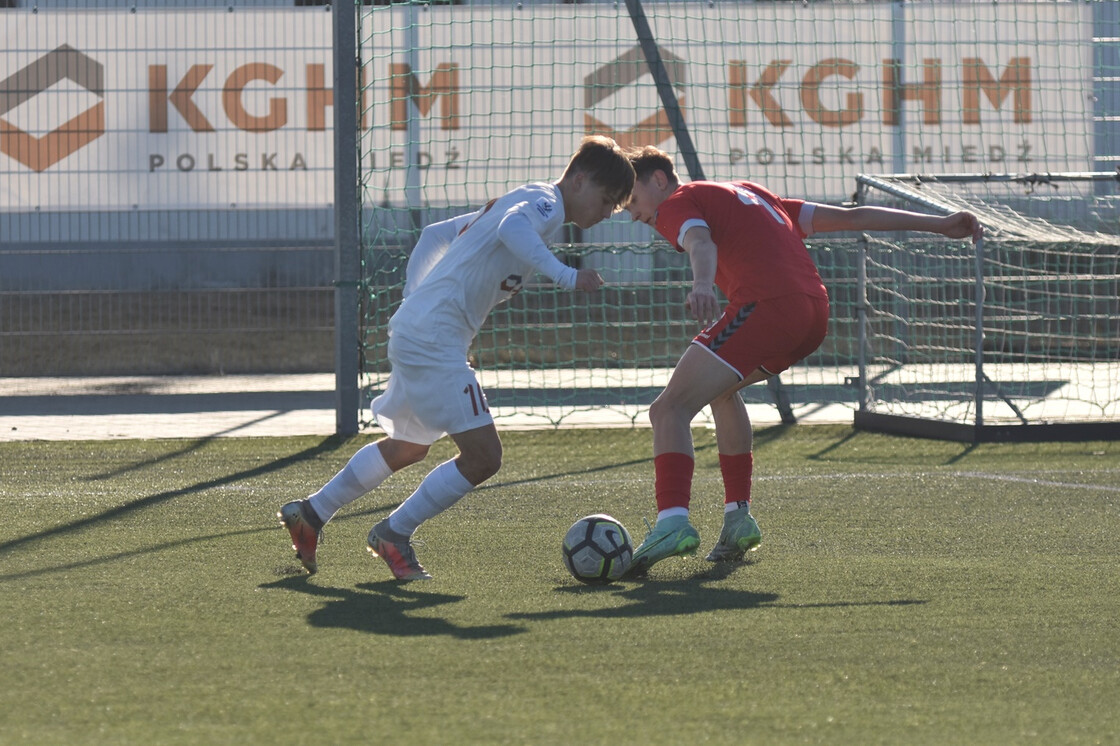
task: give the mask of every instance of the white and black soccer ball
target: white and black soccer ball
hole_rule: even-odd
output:
[[[594,514],[577,520],[567,532],[562,543],[562,556],[564,565],[575,579],[585,583],[606,583],[620,579],[631,566],[633,554],[633,546],[628,532],[618,520],[606,514]]]

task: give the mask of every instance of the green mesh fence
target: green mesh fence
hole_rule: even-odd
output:
[[[839,3],[649,2],[642,4],[671,86],[660,93],[676,99],[707,179],[751,178],[782,194],[836,205],[851,200],[859,173],[1111,170],[1120,150],[1115,96],[1106,82],[1120,74],[1114,42],[1118,2]],[[472,209],[521,183],[557,179],[582,135],[602,132],[627,145],[653,143],[673,155],[683,175],[686,168],[626,2],[466,2],[453,6],[406,3],[361,8],[358,21],[361,69],[360,176],[364,264],[362,373],[367,396],[376,393],[385,380],[384,327],[398,301],[407,255],[423,224]],[[623,214],[586,231],[572,230],[556,251],[569,263],[599,268],[609,285],[591,298],[534,284],[493,314],[471,351],[496,413],[510,422],[577,423],[584,412],[617,413],[620,423],[638,422],[695,330],[682,307],[689,275],[686,261]],[[849,414],[859,405],[860,351],[857,237],[817,238],[810,245],[833,300],[831,334],[823,348],[781,378],[798,415],[838,406]],[[964,321],[946,342],[927,332],[929,366],[968,361]],[[1116,222],[1115,190],[1080,195],[1070,208]],[[948,260],[928,273],[943,287],[968,285],[970,272]],[[949,295],[931,299],[920,315],[950,318],[965,310]],[[906,292],[920,298],[924,268],[914,265]],[[770,404],[773,391],[752,386],[747,401]],[[1007,303],[1022,312],[1031,301],[1011,291]]]
[[[683,304],[692,280],[686,257],[660,243],[621,246],[566,244],[556,248],[571,264],[597,267],[607,284],[597,293],[587,294],[558,290],[543,277],[494,310],[472,347],[471,362],[479,373],[496,416],[527,426],[546,424],[632,424],[643,421],[647,407],[666,382],[672,367],[700,327],[688,317]],[[785,393],[796,413],[811,410],[825,403],[853,407],[857,392],[850,383],[857,367],[856,317],[858,243],[850,238],[829,242],[813,241],[809,244],[832,298],[831,334],[810,362],[783,374]],[[400,303],[407,249],[379,247],[368,250],[365,263],[369,285],[365,294],[363,347],[367,389],[372,396],[386,383],[390,370],[385,354],[387,321]],[[772,405],[775,397],[763,386],[743,392],[749,403]]]

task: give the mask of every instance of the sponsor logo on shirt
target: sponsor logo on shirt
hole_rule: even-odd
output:
[[[546,199],[542,198],[537,202],[535,206],[537,210],[542,216],[543,218],[547,219],[552,216],[553,208],[553,204]]]

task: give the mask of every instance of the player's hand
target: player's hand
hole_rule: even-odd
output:
[[[589,292],[595,291],[604,284],[604,281],[598,272],[593,269],[585,268],[577,271],[575,288],[582,291]]]
[[[975,215],[966,211],[960,211],[944,218],[941,233],[950,238],[970,238],[974,243],[982,237],[982,227]]]
[[[719,302],[711,286],[699,287],[694,286],[686,299],[686,307],[690,310],[692,317],[706,326],[719,317],[720,311]]]

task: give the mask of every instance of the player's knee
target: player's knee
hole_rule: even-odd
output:
[[[489,451],[483,465],[486,472],[486,479],[498,473],[502,465],[503,451],[500,445],[495,449]]]
[[[425,459],[429,451],[430,446],[392,439],[385,439],[378,443],[382,456],[390,467],[395,471],[408,467]]]
[[[428,446],[415,445],[414,447],[407,450],[403,454],[406,465],[411,465],[424,460],[430,450]]]
[[[478,485],[495,475],[500,470],[502,463],[502,452],[500,448],[473,452],[469,456],[462,453],[456,463],[464,477],[474,485]]]
[[[743,402],[738,390],[722,394],[714,398],[709,406],[714,410],[719,409],[737,409],[743,407]]]
[[[649,412],[649,418],[652,426],[657,427],[663,423],[679,418],[680,414],[680,408],[676,406],[672,398],[662,394],[651,404]]]
[[[483,463],[482,467],[485,475],[481,481],[484,481],[497,474],[501,467],[502,463],[502,454],[500,450],[497,454],[493,454]]]

